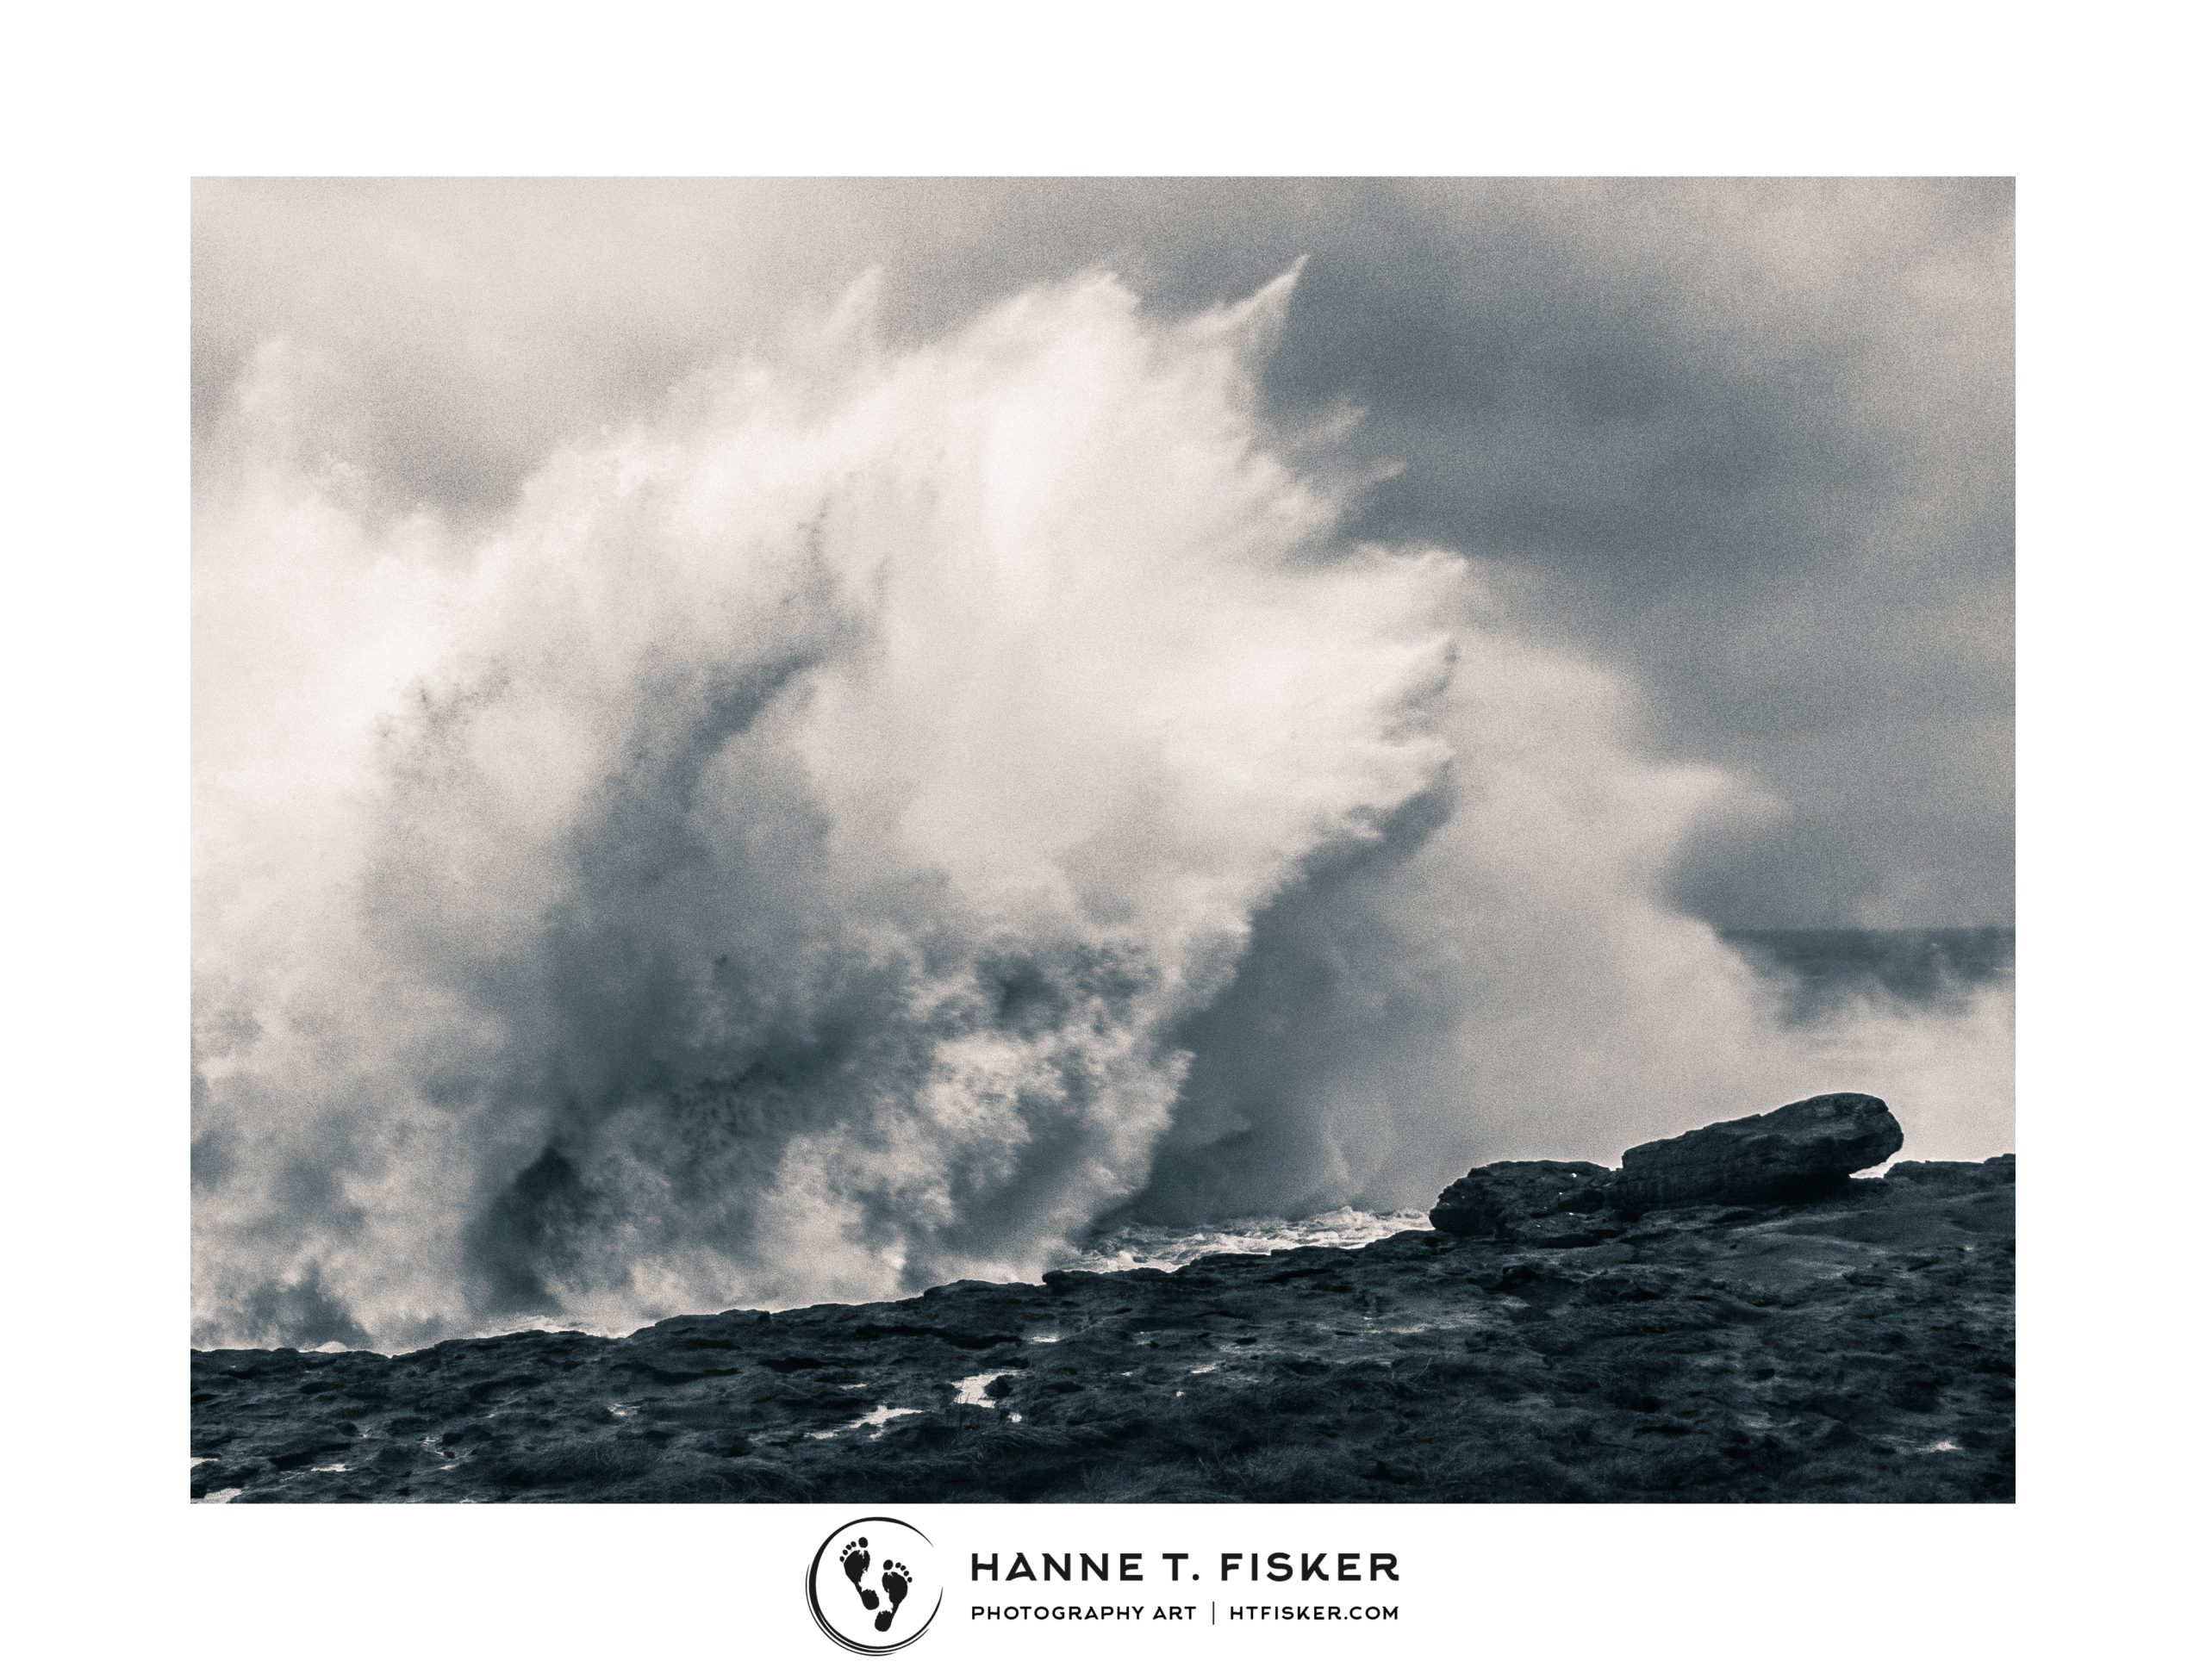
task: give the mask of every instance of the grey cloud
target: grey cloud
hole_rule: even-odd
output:
[[[203,431],[259,343],[282,335],[321,359],[317,438],[387,487],[464,520],[495,515],[548,449],[654,406],[686,371],[773,333],[795,302],[830,300],[869,267],[882,270],[885,327],[905,340],[933,334],[1013,289],[1100,263],[1167,310],[1238,296],[1310,257],[1267,387],[1276,415],[1301,423],[1345,403],[1365,410],[1362,447],[1404,468],[1368,495],[1364,534],[1441,543],[1504,563],[1513,609],[1636,680],[1657,748],[1727,765],[1784,800],[1789,816],[1711,837],[1676,890],[1692,909],[1729,924],[2003,920],[2011,915],[2012,193],[2005,181],[1450,181],[205,182],[195,195],[194,413]]]

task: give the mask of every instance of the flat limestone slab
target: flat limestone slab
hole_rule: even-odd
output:
[[[1762,1114],[1713,1124],[1628,1150],[1605,1193],[1612,1204],[1628,1209],[1797,1201],[1827,1193],[1852,1174],[1878,1165],[1897,1153],[1905,1142],[1898,1123],[1882,1099],[1860,1093],[1833,1093],[1804,1099]]]

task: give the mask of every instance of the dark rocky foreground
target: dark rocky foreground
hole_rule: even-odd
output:
[[[676,1318],[621,1339],[537,1333],[451,1342],[404,1356],[249,1350],[193,1353],[193,1496],[254,1501],[1660,1500],[2008,1501],[2014,1491],[2014,1161],[1901,1163],[1880,1180],[1844,1177],[1898,1148],[1898,1128],[1875,1098],[1837,1095],[1641,1148],[1615,1173],[1588,1163],[1501,1163],[1450,1185],[1428,1232],[1407,1232],[1363,1248],[1203,1258],[1174,1272],[1050,1272],[1040,1285],[951,1284],[907,1302]]]

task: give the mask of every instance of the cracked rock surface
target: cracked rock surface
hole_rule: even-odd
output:
[[[954,1284],[906,1301],[676,1318],[619,1339],[545,1332],[449,1342],[406,1355],[233,1349],[192,1354],[192,1497],[213,1501],[2010,1501],[2014,1489],[2014,1157],[1980,1163],[1910,1163],[1791,1204],[1631,1208],[1581,1193],[1585,1173],[1504,1173],[1464,1221],[1487,1234],[1407,1231],[1363,1248],[1206,1256],[1174,1272],[1050,1272],[1041,1284]]]

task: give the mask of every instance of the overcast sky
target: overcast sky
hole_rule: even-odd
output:
[[[424,502],[459,523],[495,518],[549,448],[652,407],[689,370],[775,333],[795,306],[826,301],[877,265],[889,330],[917,341],[1020,286],[1104,264],[1167,310],[1243,296],[1307,256],[1267,395],[1283,423],[1362,408],[1361,449],[1401,469],[1370,495],[1362,535],[1442,544],[1502,566],[1513,612],[1636,680],[1653,748],[1725,765],[1773,795],[1759,816],[1705,836],[1675,889],[1683,905],[1726,925],[1953,924],[2012,919],[2012,190],[2006,181],[1539,181],[202,183],[194,190],[194,426],[217,415],[256,345],[284,337],[314,370],[314,428],[400,502]]]

